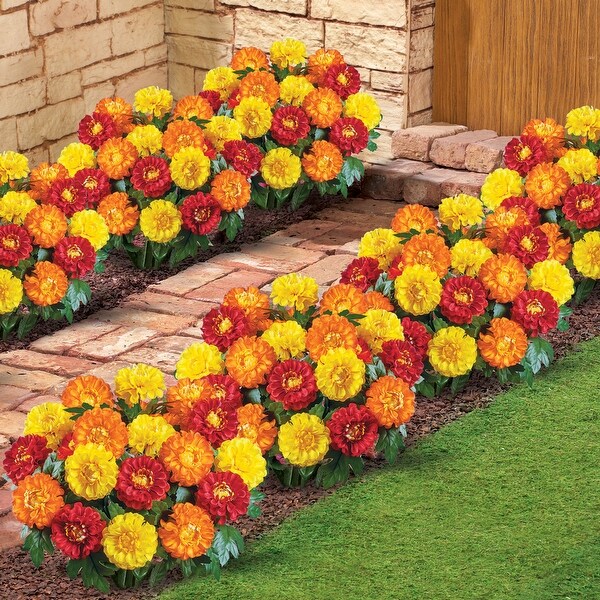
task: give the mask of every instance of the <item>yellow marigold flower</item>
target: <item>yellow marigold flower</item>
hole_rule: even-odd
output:
[[[205,136],[215,149],[220,153],[224,148],[225,142],[235,140],[242,140],[242,135],[240,125],[236,120],[226,116],[213,116],[205,126]]]
[[[74,452],[65,461],[65,479],[73,493],[87,500],[95,500],[103,498],[111,492],[115,487],[119,470],[114,455],[104,447],[91,443],[75,446]]]
[[[483,206],[480,200],[476,197],[462,193],[455,196],[442,199],[438,209],[439,213],[440,222],[449,227],[451,231],[457,231],[465,227],[470,227],[478,224],[482,222],[484,217],[483,210]]]
[[[573,183],[577,184],[591,180],[598,175],[598,170],[597,159],[593,153],[587,148],[570,149],[558,160],[557,165],[562,168],[567,172]]]
[[[415,394],[410,389],[407,383],[398,378],[386,375],[376,380],[369,388],[366,393],[367,398],[366,405],[376,418],[380,426],[387,428],[397,427],[409,421],[413,415],[415,410]]]
[[[158,153],[162,148],[162,140],[163,134],[158,128],[153,125],[138,125],[127,135],[125,139],[132,143],[135,147],[140,156],[147,156]]]
[[[585,277],[596,279],[600,279],[600,231],[590,231],[574,244],[572,254],[573,263],[578,272]]]
[[[238,424],[238,429],[237,436],[246,438],[258,445],[263,453],[267,452],[273,445],[278,433],[278,429],[275,420],[269,420],[264,408],[261,404],[250,404],[240,406],[237,410]]]
[[[301,106],[307,95],[313,91],[314,87],[306,77],[302,76],[288,75],[280,84],[280,97],[283,102],[295,106]]]
[[[330,431],[320,418],[315,415],[304,413],[294,414],[291,419],[280,427],[278,439],[279,448],[282,454],[291,464],[301,467],[306,467],[315,465],[322,461],[329,449],[330,441]]]
[[[26,275],[23,284],[23,288],[28,298],[35,304],[39,306],[50,306],[56,304],[64,297],[68,290],[69,282],[66,274],[62,268],[55,264],[47,261],[41,261],[35,264],[32,274]]]
[[[277,355],[278,360],[283,361],[292,358],[297,358],[301,356],[306,348],[306,331],[295,321],[289,321],[275,322],[262,334],[261,338],[271,346]]]
[[[64,506],[64,490],[56,479],[45,473],[37,473],[27,476],[21,480],[13,494],[12,510],[16,518],[30,528],[42,529],[49,527],[58,511]]]
[[[196,485],[206,476],[211,469],[214,461],[213,451],[208,441],[199,433],[191,431],[177,432],[167,439],[161,448],[159,455],[160,460],[171,473],[170,479],[184,486]]]
[[[274,189],[280,190],[289,188],[296,184],[301,174],[301,162],[300,158],[293,154],[289,148],[276,148],[267,152],[261,162],[260,171],[266,183]]]
[[[574,292],[574,282],[567,267],[555,260],[547,260],[536,263],[532,268],[527,281],[527,285],[530,290],[543,290],[551,294],[558,304],[560,306],[568,302]]]
[[[501,204],[504,199],[514,196],[522,196],[525,188],[521,178],[518,172],[510,169],[502,168],[494,171],[487,176],[481,190],[481,200],[485,206],[493,210]]]
[[[61,152],[57,161],[67,169],[70,177],[72,177],[79,171],[85,168],[92,168],[96,167],[96,156],[94,150],[88,145],[76,142],[67,145]]]
[[[19,153],[11,151],[0,152],[0,185],[4,184],[11,180],[16,180],[26,177],[29,173],[29,167],[27,157]]]
[[[93,210],[83,210],[75,213],[71,218],[68,228],[69,235],[83,237],[89,241],[97,252],[107,244],[110,237],[110,233],[104,219],[100,214]]]
[[[273,42],[270,48],[270,55],[272,63],[282,69],[295,66],[305,62],[307,55],[307,50],[304,43],[294,38],[288,38]]]
[[[480,333],[477,345],[482,358],[490,365],[499,369],[506,368],[518,364],[525,355],[528,345],[528,339],[525,330],[516,322],[506,318],[494,318],[489,322],[489,327]]]
[[[158,455],[163,444],[176,432],[172,425],[161,415],[140,414],[127,426],[129,437],[129,446],[136,452],[154,457]]]
[[[120,413],[108,408],[101,408],[97,407],[87,411],[76,420],[73,430],[73,443],[75,446],[87,443],[92,443],[105,449],[112,453],[116,459],[120,458],[125,450],[128,441],[127,428],[121,418]]]
[[[176,378],[179,379],[187,378],[192,379],[199,379],[211,374],[223,374],[224,370],[224,362],[220,351],[216,346],[202,342],[203,343],[194,343],[187,347],[182,353],[176,365]]]
[[[222,443],[215,458],[215,469],[217,472],[226,471],[230,471],[239,475],[250,489],[257,487],[265,478],[267,473],[266,466],[266,461],[263,457],[260,447],[247,438],[237,437]]]
[[[481,267],[487,260],[493,256],[493,252],[480,240],[461,239],[451,249],[451,267],[460,273],[474,277],[477,275]]]
[[[37,205],[31,196],[26,192],[19,192],[10,190],[0,200],[0,219],[14,224],[21,225],[23,224],[27,216]]]
[[[342,170],[343,164],[343,157],[338,147],[331,143],[323,140],[313,142],[302,158],[302,165],[304,170],[311,180],[318,182],[323,182],[330,181],[336,178]]]
[[[567,114],[566,121],[566,130],[571,134],[580,137],[585,137],[592,141],[597,141],[600,137],[600,110],[590,106],[582,106],[572,110]]]
[[[182,223],[182,217],[177,207],[171,202],[161,199],[159,200],[154,200],[145,208],[141,211],[139,220],[141,231],[149,240],[159,243],[168,243],[176,237],[181,229]]]
[[[170,91],[156,86],[150,86],[139,90],[135,93],[134,100],[134,106],[136,111],[140,112],[160,118],[170,111],[173,103],[173,97]]]
[[[370,94],[359,92],[349,96],[346,100],[343,111],[343,117],[355,117],[362,121],[369,130],[374,129],[378,125],[381,120],[381,111],[376,101]]]
[[[395,233],[407,233],[414,230],[420,233],[431,231],[435,233],[439,230],[435,215],[432,210],[419,204],[409,204],[398,209],[392,221],[391,227]]]
[[[357,395],[360,391],[365,381],[365,363],[359,359],[354,351],[343,347],[338,347],[329,351],[320,358],[315,370],[315,376],[319,390],[331,400],[343,402]]]
[[[65,435],[71,432],[75,423],[71,418],[71,414],[67,412],[61,404],[53,402],[46,402],[32,408],[27,415],[24,428],[24,435],[28,435],[32,434],[39,435],[45,438],[47,442],[47,446],[53,450],[57,449]]]
[[[0,268],[0,314],[4,314],[9,313],[16,309],[20,304],[23,296],[23,288],[21,280],[14,276],[8,269]]]
[[[442,375],[448,377],[456,377],[468,373],[472,368],[477,358],[477,347],[475,339],[469,336],[461,327],[451,326],[440,330],[434,334],[428,345],[427,355],[431,364],[436,371]]]
[[[271,298],[275,304],[288,308],[293,308],[300,312],[304,312],[318,301],[318,284],[314,278],[304,275],[296,273],[292,273],[277,277],[272,284]]]
[[[114,382],[116,395],[126,401],[129,406],[162,397],[166,389],[166,386],[163,373],[155,367],[140,363],[129,367],[123,368],[117,371]]]
[[[378,260],[380,268],[386,270],[388,269],[394,258],[402,253],[402,246],[399,239],[395,236],[395,232],[392,229],[378,228],[364,234],[359,243],[358,257],[363,257],[374,258]]]
[[[250,96],[243,98],[233,111],[234,119],[239,123],[242,134],[249,138],[257,138],[266,134],[270,130],[272,119],[272,113],[269,104],[264,100],[260,98]]]
[[[323,128],[331,127],[334,122],[338,120],[342,113],[343,106],[342,101],[338,94],[329,88],[315,88],[306,95],[302,105],[311,120],[312,124],[318,127]]]
[[[430,313],[436,308],[440,301],[442,292],[442,285],[436,273],[426,266],[416,264],[405,267],[401,274],[394,281],[395,293],[395,297],[398,303],[403,310],[413,315],[422,315]]]
[[[210,175],[211,165],[210,160],[200,148],[192,147],[185,147],[176,152],[173,156],[171,161],[170,168],[171,175],[175,184],[181,188],[187,190],[194,190],[202,186],[208,179]]]
[[[393,313],[383,309],[370,309],[366,311],[364,319],[361,319],[357,329],[359,336],[365,340],[374,354],[379,354],[382,350],[382,346],[385,341],[394,340],[404,340],[403,328],[400,319]]]
[[[173,506],[172,511],[166,520],[161,520],[158,535],[162,545],[169,555],[177,559],[185,560],[199,557],[205,554],[212,544],[215,533],[215,528],[211,517],[204,509],[190,503],[178,503]]]
[[[220,66],[209,70],[206,74],[203,86],[204,91],[212,90],[218,92],[222,101],[227,100],[231,93],[238,87],[239,83],[238,77],[232,68]]]
[[[143,567],[152,560],[158,548],[158,537],[156,528],[145,520],[141,514],[127,512],[113,518],[104,530],[102,536],[102,548],[108,560],[119,569],[132,570]]]

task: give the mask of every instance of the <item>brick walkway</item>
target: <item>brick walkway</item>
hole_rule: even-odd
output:
[[[59,400],[60,393],[68,380],[76,375],[93,374],[112,383],[116,370],[133,363],[144,362],[155,366],[167,374],[168,385],[175,381],[171,374],[182,350],[201,337],[200,324],[203,316],[220,302],[225,293],[232,287],[255,285],[268,291],[270,282],[280,274],[294,271],[313,276],[321,286],[328,286],[337,279],[341,271],[356,255],[359,240],[363,233],[376,227],[388,227],[399,205],[395,202],[356,198],[341,206],[320,211],[317,219],[304,221],[267,237],[257,243],[245,246],[238,252],[220,255],[149,287],[147,291],[131,296],[116,308],[95,313],[91,317],[32,343],[29,348],[0,354],[0,464],[10,441],[22,433],[27,411],[40,403]],[[0,489],[0,550],[19,544],[20,524],[10,515],[11,493],[6,486]]]

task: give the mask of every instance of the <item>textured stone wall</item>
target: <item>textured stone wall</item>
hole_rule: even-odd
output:
[[[0,150],[17,149],[28,155],[33,164],[56,158],[62,147],[74,140],[78,123],[84,114],[91,112],[99,99],[116,94],[131,101],[136,89],[149,85],[167,86],[167,50],[164,31],[164,2],[154,0],[0,0],[0,146]]]
[[[348,62],[359,69],[365,88],[377,98],[384,115],[378,156],[390,156],[391,132],[403,127],[431,122],[431,89],[432,85],[434,0],[165,0],[165,24],[169,63],[169,85],[176,97],[200,91],[206,71],[226,63],[236,48],[250,44],[267,51],[273,41],[285,37],[294,37],[305,41],[310,52],[320,47],[336,48],[344,54]]]

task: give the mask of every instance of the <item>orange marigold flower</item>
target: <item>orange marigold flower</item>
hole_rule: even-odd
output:
[[[109,178],[117,180],[130,175],[133,167],[139,155],[137,150],[133,143],[126,139],[122,138],[110,138],[101,145],[97,153],[97,161],[99,166],[102,170]]]
[[[335,121],[339,118],[342,112],[342,101],[337,93],[329,88],[316,88],[307,94],[302,104],[311,120],[312,124],[318,127],[323,128],[331,127]]]
[[[96,407],[83,413],[77,420],[74,425],[72,438],[74,446],[82,444],[91,443],[104,447],[107,451],[111,452],[117,460],[121,457],[128,443],[128,430],[119,413],[109,408],[104,408]]]
[[[167,519],[161,520],[158,535],[162,545],[169,555],[177,559],[185,560],[199,557],[205,554],[212,544],[215,533],[214,525],[209,513],[202,508],[190,503],[177,503],[173,507]]]
[[[195,403],[201,399],[203,388],[199,379],[194,380],[187,378],[183,378],[173,386],[167,388],[167,413],[164,415],[171,424],[186,427],[192,409]]]
[[[231,68],[238,71],[245,70],[249,68],[256,71],[262,68],[269,69],[269,63],[266,54],[261,50],[255,47],[249,46],[237,50],[234,54],[231,61]]]
[[[486,238],[483,239],[489,241],[488,247],[495,248],[502,250],[507,237],[511,230],[516,226],[529,225],[530,221],[526,213],[522,208],[515,206],[512,207],[500,206],[494,212],[488,215],[485,224],[485,228]]]
[[[518,364],[525,355],[528,345],[528,339],[525,330],[516,322],[506,318],[495,318],[490,321],[488,329],[484,332],[480,333],[477,343],[480,354],[487,363],[496,368],[506,368]]]
[[[267,376],[277,362],[277,357],[274,350],[266,341],[256,337],[245,336],[236,340],[228,350],[225,362],[229,375],[242,387],[253,388],[265,384]]]
[[[519,293],[524,290],[527,282],[527,271],[524,265],[514,256],[507,254],[498,254],[488,259],[482,266],[478,274],[478,277],[488,291],[488,297],[501,303],[512,302]]]
[[[213,451],[208,441],[201,434],[191,431],[183,431],[170,436],[160,447],[159,458],[167,470],[171,472],[171,480],[185,486],[197,485],[210,471],[214,461]]]
[[[211,194],[217,201],[224,211],[234,211],[245,207],[250,200],[251,188],[250,184],[245,176],[241,173],[237,171],[226,169],[215,175],[211,184]]]
[[[442,237],[435,234],[421,233],[414,236],[404,244],[404,248],[402,256],[402,263],[406,266],[419,264],[428,267],[434,271],[440,279],[446,275],[451,264],[451,254]]]
[[[201,120],[209,120],[213,117],[214,113],[210,103],[207,99],[197,95],[189,95],[181,98],[176,104],[173,113],[173,119],[177,118],[190,119],[195,118]]]
[[[39,306],[49,306],[58,303],[66,294],[69,284],[68,279],[63,269],[56,264],[46,261],[42,261],[35,264],[32,275],[26,275],[23,283],[23,287],[29,299],[35,304]]]
[[[413,204],[399,208],[394,217],[391,224],[391,228],[397,233],[406,233],[415,230],[421,233],[429,231],[437,233],[438,229],[436,218],[432,210],[419,204]]]
[[[324,77],[328,69],[332,66],[344,64],[344,57],[340,52],[334,49],[325,49],[321,48],[308,57],[308,78],[313,84],[322,85]]]
[[[191,121],[187,120],[178,120],[170,123],[163,135],[163,147],[168,157],[172,158],[175,153],[181,149],[187,147],[191,147],[202,148],[205,142],[204,134],[199,126]]]
[[[262,405],[258,404],[247,404],[237,409],[238,425],[238,431],[237,436],[247,438],[259,446],[263,454],[272,447],[277,436],[278,431],[275,420],[269,420]]]
[[[367,308],[367,310],[372,309],[381,309],[392,312],[394,311],[394,307],[391,301],[383,294],[376,291],[366,292],[365,297]]]
[[[301,160],[304,170],[311,180],[318,182],[323,182],[332,180],[340,173],[343,165],[343,157],[338,147],[331,143],[323,140],[314,141]]]
[[[537,137],[541,140],[549,157],[556,156],[556,152],[560,150],[564,145],[565,137],[565,131],[564,127],[551,118],[546,118],[545,120],[535,119],[530,120],[525,126],[521,135],[528,135]]]
[[[563,231],[557,223],[543,223],[539,228],[546,234],[549,244],[549,253],[547,258],[556,260],[562,264],[565,264],[571,255],[572,245],[568,236],[563,235]]]
[[[315,319],[307,332],[306,341],[306,347],[312,360],[317,361],[331,349],[340,348],[346,348],[354,351],[359,342],[356,328],[344,317],[337,315],[324,315]]]
[[[246,288],[234,288],[228,291],[223,300],[223,305],[239,307],[244,313],[249,323],[250,333],[253,335],[260,331],[264,331],[268,329],[272,322],[269,318],[270,310],[269,296],[262,292],[255,286],[250,286]]]
[[[114,397],[110,387],[103,379],[90,375],[81,375],[68,382],[61,395],[62,404],[67,408],[80,407],[84,404],[87,404],[96,407],[104,404],[110,407],[114,406]]]
[[[323,295],[320,302],[320,312],[330,311],[336,315],[344,311],[348,311],[352,314],[364,314],[367,309],[367,303],[364,294],[355,287],[349,284],[338,284],[329,288]]]
[[[546,209],[550,209],[561,204],[561,199],[571,186],[571,179],[567,172],[561,167],[555,164],[549,163],[542,163],[535,166],[527,175],[525,183],[525,188],[528,196],[539,208]]]
[[[43,202],[47,199],[51,187],[55,180],[68,178],[68,171],[64,166],[58,163],[50,164],[44,161],[30,172],[30,184],[29,193],[35,200]]]
[[[272,107],[276,104],[279,99],[280,90],[279,85],[272,73],[265,71],[252,71],[242,78],[239,88],[239,98],[257,97],[263,100]]]
[[[124,235],[131,232],[138,222],[140,212],[137,206],[129,201],[128,195],[123,192],[115,192],[105,197],[98,206],[97,211],[104,219],[110,233],[116,235]]]
[[[133,128],[133,107],[122,98],[118,97],[113,97],[111,98],[105,98],[99,101],[96,106],[94,112],[99,112],[111,116],[120,134],[128,134]]]
[[[409,421],[414,413],[415,407],[414,403],[415,395],[411,390],[406,382],[401,379],[390,376],[383,376],[374,382],[366,392],[367,399],[366,406],[373,414],[377,420],[379,425],[386,428],[397,427]]]
[[[66,233],[68,225],[66,216],[59,208],[53,205],[41,205],[32,209],[27,215],[24,222],[25,228],[32,237],[35,244],[43,248],[52,248],[56,246]]]
[[[39,473],[25,477],[20,481],[13,493],[12,511],[18,520],[31,528],[35,527],[42,529],[49,526],[58,512],[64,505],[64,490],[58,481],[46,473]]]

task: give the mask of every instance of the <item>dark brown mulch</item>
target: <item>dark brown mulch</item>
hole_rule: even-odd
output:
[[[70,582],[66,576],[63,559],[58,556],[49,557],[38,571],[34,570],[27,554],[18,548],[0,554],[0,590],[6,591],[6,597],[40,599],[53,598],[57,600],[102,599],[104,595],[85,589],[80,581]],[[463,391],[453,398],[448,394],[429,400],[420,397],[415,414],[409,425],[407,443],[411,445],[421,438],[475,409],[487,407],[495,396],[505,388],[495,380],[482,377],[477,374]],[[267,498],[262,502],[263,515],[255,520],[245,518],[238,523],[246,540],[254,540],[275,527],[297,510],[313,503],[334,491],[318,489],[310,485],[302,489],[284,489],[275,479],[271,478],[262,486]],[[571,327],[566,333],[555,332],[550,338],[558,358],[581,342],[600,335],[600,293],[596,289],[591,298],[584,304],[578,307],[570,319]],[[136,598],[153,598],[160,589],[150,589],[145,586],[140,589],[127,591],[115,590],[109,597],[121,600]],[[368,461],[368,469],[378,468],[385,464],[380,459]],[[173,573],[163,585],[170,585],[180,577]]]

